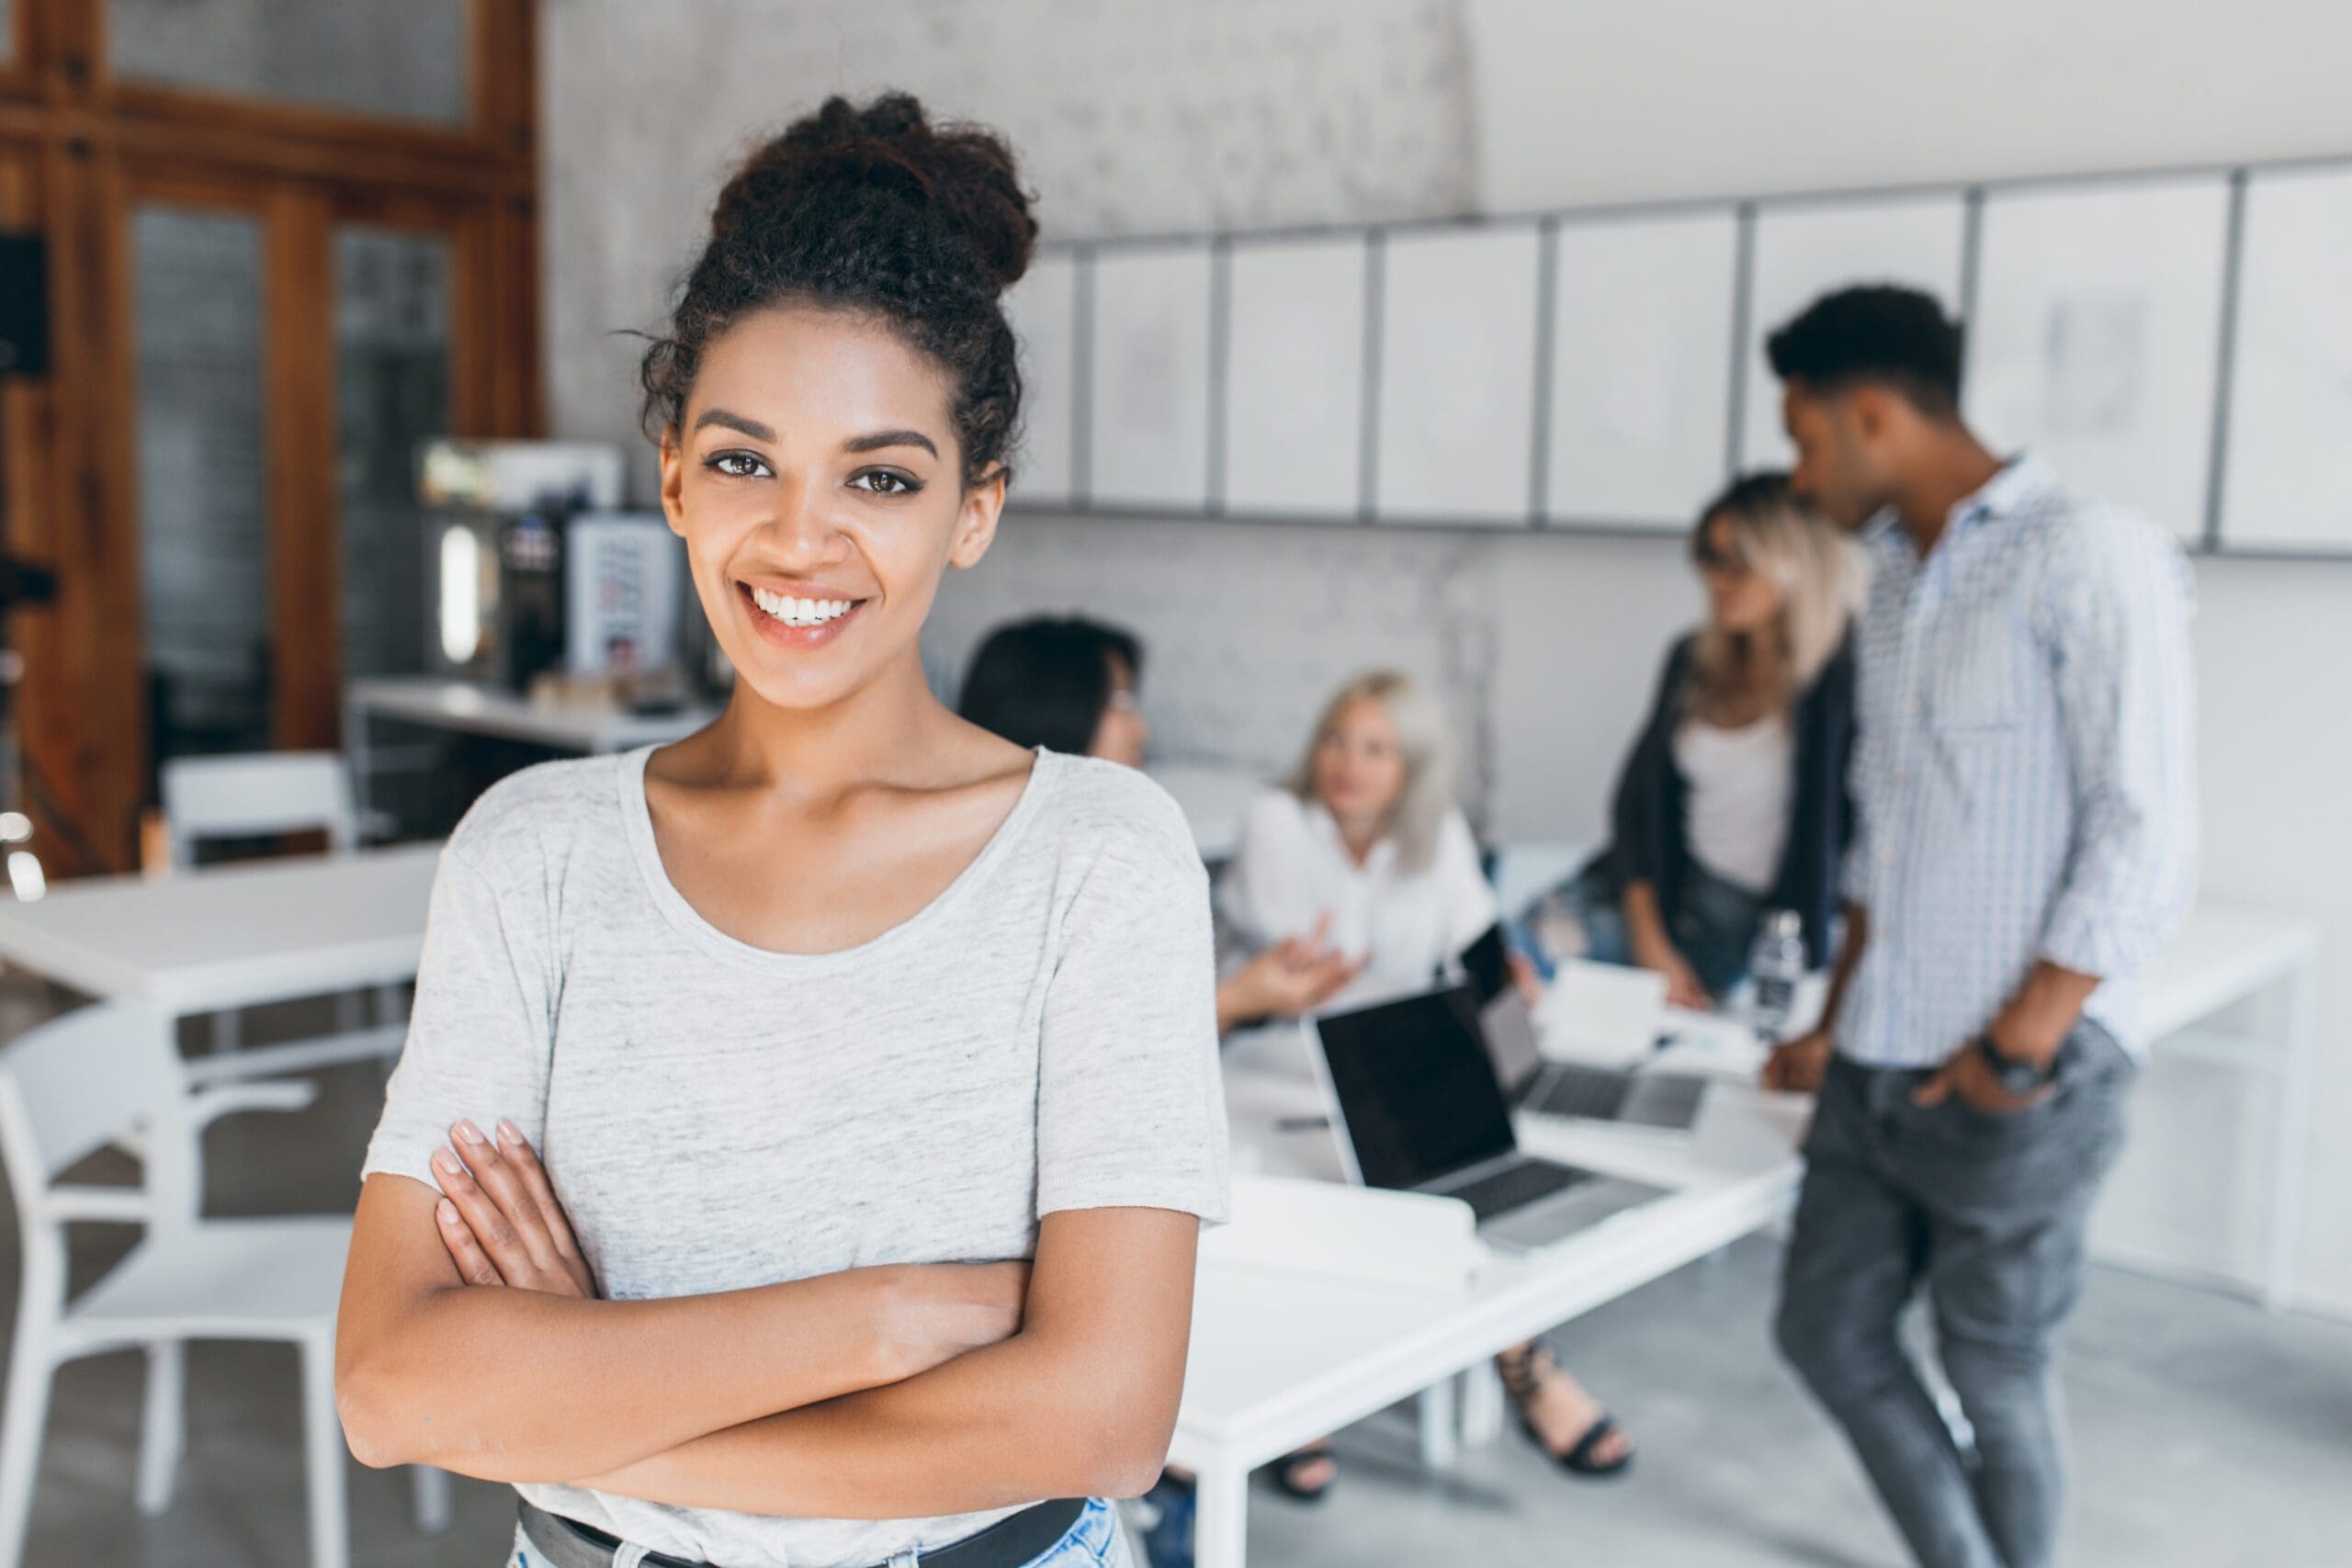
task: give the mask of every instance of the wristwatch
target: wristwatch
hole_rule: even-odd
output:
[[[2003,1089],[2011,1095],[2023,1096],[2033,1094],[2048,1085],[2057,1076],[2058,1059],[2055,1055],[2046,1066],[2009,1056],[2000,1051],[1988,1032],[1977,1036],[1974,1046]]]

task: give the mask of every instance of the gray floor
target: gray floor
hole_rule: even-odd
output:
[[[1392,1410],[1340,1436],[1344,1476],[1327,1503],[1308,1509],[1261,1488],[1250,1515],[1254,1561],[1278,1565],[1466,1564],[1567,1562],[1849,1568],[1901,1563],[1898,1549],[1838,1439],[1770,1356],[1764,1333],[1776,1248],[1758,1239],[1689,1269],[1570,1326],[1556,1343],[1635,1433],[1643,1450],[1632,1475],[1612,1483],[1578,1482],[1552,1472],[1515,1434],[1442,1475],[1419,1468],[1408,1413]],[[2270,1316],[2245,1303],[2109,1270],[2096,1270],[2075,1329],[2067,1376],[2080,1466],[2075,1564],[2310,1567],[2352,1563],[2352,1325]],[[191,1450],[170,1512],[148,1520],[130,1506],[140,1362],[115,1355],[68,1367],[58,1379],[28,1562],[294,1568],[301,1562],[302,1496],[290,1352],[206,1345],[190,1355]],[[209,1149],[213,1213],[318,1210],[345,1204],[381,1080],[368,1066],[330,1073],[321,1105],[296,1117],[249,1117],[216,1129]],[[356,1562],[372,1568],[502,1562],[512,1507],[504,1489],[459,1481],[456,1528],[437,1540],[415,1532],[403,1476],[352,1469]],[[42,1004],[18,982],[0,981],[0,1037]],[[94,1275],[123,1245],[95,1231],[76,1258],[77,1278]],[[17,1245],[11,1219],[0,1245],[12,1276]]]

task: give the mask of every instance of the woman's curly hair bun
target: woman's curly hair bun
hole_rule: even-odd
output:
[[[642,422],[654,437],[678,431],[704,350],[735,322],[758,310],[800,300],[877,316],[947,367],[955,387],[954,411],[967,484],[1004,467],[1016,437],[1021,388],[1014,341],[999,297],[1027,270],[1038,231],[1011,150],[996,133],[975,126],[933,123],[914,96],[889,92],[860,107],[838,96],[754,150],[729,177],[714,205],[707,245],[681,288],[668,334],[654,341],[641,361]]]

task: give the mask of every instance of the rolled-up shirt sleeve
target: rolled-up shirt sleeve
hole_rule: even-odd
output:
[[[2100,978],[2130,975],[2155,957],[2187,912],[2194,890],[2197,849],[2193,747],[2193,688],[2188,634],[2194,594],[2186,558],[2173,539],[2136,519],[2113,514],[2085,525],[2072,548],[2053,560],[2040,608],[2041,631],[2053,660],[2061,731],[2075,800],[2075,832],[2066,871],[2045,929],[2041,956],[2064,968]]]

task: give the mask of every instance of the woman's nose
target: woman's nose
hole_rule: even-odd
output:
[[[791,562],[820,563],[836,555],[842,538],[825,502],[828,498],[818,487],[800,481],[787,481],[779,486],[779,506],[767,529],[780,555]]]

